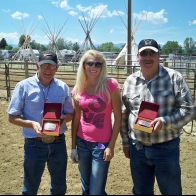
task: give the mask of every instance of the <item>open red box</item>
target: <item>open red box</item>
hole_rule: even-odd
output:
[[[145,122],[149,123],[154,120],[157,116],[158,115],[159,105],[154,103],[143,101],[142,102],[138,113],[138,117],[135,123],[134,128],[134,129],[150,133],[152,133],[154,127],[152,126],[147,127],[147,126],[141,124],[141,120],[145,121]]]
[[[62,107],[62,104],[60,103],[44,103],[43,119],[42,122],[42,132],[47,135],[57,136],[59,135],[60,123],[60,119]]]

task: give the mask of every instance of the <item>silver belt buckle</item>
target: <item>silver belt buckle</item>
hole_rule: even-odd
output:
[[[43,137],[42,140],[43,143],[51,143],[55,140],[55,136],[45,136],[47,137]]]
[[[143,145],[148,146],[152,146],[152,143],[150,142],[146,142],[140,141]]]
[[[48,122],[46,124],[45,122],[44,128],[45,130],[50,131],[55,131],[56,127],[56,124]]]

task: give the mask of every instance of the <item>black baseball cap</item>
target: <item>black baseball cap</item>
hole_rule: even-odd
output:
[[[57,61],[57,57],[56,53],[55,53],[52,51],[46,50],[48,51],[44,51],[40,53],[39,58],[38,65],[41,66],[43,64],[47,63],[51,64],[55,66],[57,66],[58,62]]]
[[[156,52],[160,51],[159,50],[159,46],[157,42],[153,39],[143,39],[145,40],[141,40],[138,46],[138,52],[140,52],[146,49],[150,49]]]

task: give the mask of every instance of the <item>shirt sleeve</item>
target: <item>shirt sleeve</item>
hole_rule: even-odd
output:
[[[120,134],[122,141],[123,148],[124,147],[129,147],[130,145],[130,138],[128,132],[129,134],[129,128],[128,123],[129,113],[130,113],[128,105],[128,101],[124,95],[124,87],[122,90],[122,121],[121,125]],[[126,85],[125,83],[124,86]]]
[[[116,79],[112,78],[110,78],[107,80],[107,84],[109,88],[110,94],[112,94],[115,90],[120,88],[120,86]]]
[[[24,85],[23,87],[22,83],[18,83],[18,85],[17,83],[14,89],[13,94],[14,95],[12,95],[10,103],[7,110],[8,114],[15,115],[21,115],[23,111],[24,103],[24,98],[23,100],[24,92]]]
[[[165,116],[162,118],[163,124],[163,129],[180,129],[193,119],[195,115],[195,108],[194,103],[191,92],[187,83],[185,79],[179,74],[177,74],[175,79],[174,80],[174,91],[176,99],[175,106],[175,110],[171,113],[169,115]]]
[[[70,90],[68,86],[66,84],[65,90],[67,93],[64,104],[63,105],[63,112],[64,114],[73,113],[74,111],[72,103],[72,99]]]

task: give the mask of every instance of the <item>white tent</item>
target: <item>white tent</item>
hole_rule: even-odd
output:
[[[132,23],[131,38],[131,44],[132,48],[131,50],[131,54],[127,54],[127,42],[124,47],[119,54],[113,63],[113,65],[119,66],[124,65],[124,66],[130,64],[133,66],[139,66],[138,62],[137,61],[137,54],[138,52],[137,45],[134,38],[135,33],[136,33],[141,26],[144,21],[146,20],[147,16],[147,14],[143,14],[139,21],[135,21],[134,26]],[[128,28],[126,24],[123,20],[120,13],[117,11],[116,11],[118,14],[121,20],[126,28],[127,30]],[[128,63],[127,60],[127,55],[131,55],[131,63]],[[127,11],[128,13],[128,10]]]
[[[112,65],[115,65],[116,67],[120,66],[124,66],[127,65],[127,42],[121,51],[113,62]],[[133,66],[138,66],[137,55],[137,51],[138,51],[136,43],[133,42],[132,44],[132,48],[131,61],[132,61],[131,64]]]
[[[25,40],[23,44],[18,51],[14,56],[12,59],[13,60],[20,60],[18,61],[23,60],[29,60],[33,62],[35,62],[39,59],[37,59],[37,53],[36,55],[35,50],[33,50],[30,44],[30,35],[26,35],[25,38]]]
[[[30,44],[31,39],[30,35],[31,36],[36,27],[37,27],[38,23],[34,26],[33,23],[30,27],[30,29],[29,33],[26,33],[26,30],[23,23],[23,26],[19,28],[21,29],[19,29],[21,33],[20,34],[25,36],[25,39],[23,44],[18,51],[14,56],[12,59],[13,60],[22,60],[27,59],[33,61],[31,62],[35,62],[37,61],[37,57],[35,53]],[[28,51],[28,53],[25,57],[22,53],[24,53],[24,51]]]
[[[44,16],[43,17],[44,19],[46,24],[46,28],[45,26],[42,27],[44,28],[42,28],[45,33],[49,39],[51,43],[50,46],[49,50],[51,50],[57,54],[57,57],[60,65],[62,62],[63,60],[64,62],[64,58],[58,48],[57,44],[56,43],[59,36],[60,38],[60,34],[64,27],[68,19],[66,20],[62,26],[63,27],[61,27],[56,30],[55,26],[54,25],[54,30],[53,32],[49,25]]]
[[[78,19],[86,35],[86,36],[80,47],[76,53],[74,58],[76,62],[77,61],[78,61],[82,54],[84,52],[90,48],[91,49],[95,49],[95,47],[92,41],[90,34],[92,31],[99,18],[100,18],[104,10],[101,10],[103,11],[97,13],[91,12],[91,16],[90,14],[89,18],[84,16],[84,15],[82,12],[83,17],[79,17]]]

